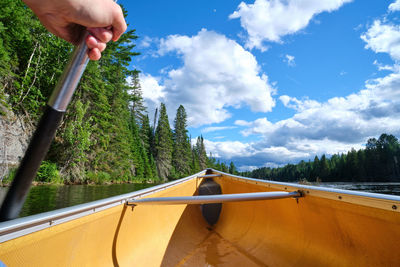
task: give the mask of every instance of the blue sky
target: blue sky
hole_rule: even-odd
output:
[[[139,38],[136,49],[142,54],[133,61],[131,67],[141,71],[140,80],[150,117],[160,102],[166,103],[171,122],[180,103],[187,109],[192,138],[201,134],[205,137],[207,150],[223,160],[232,161],[242,170],[265,166],[274,166],[311,159],[316,155],[339,153],[362,148],[368,138],[378,136],[384,132],[400,136],[400,1],[316,0],[187,1],[134,1],[120,0],[127,10],[129,27],[136,29]]]

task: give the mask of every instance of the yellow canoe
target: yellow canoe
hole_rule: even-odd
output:
[[[385,195],[333,189],[244,178],[212,170],[208,170],[186,178],[140,191],[59,210],[0,223],[0,261],[9,266],[242,266],[400,266],[400,197]],[[208,206],[198,204],[182,205],[177,202],[208,203],[205,196],[186,198],[179,197],[198,195],[200,184],[206,179],[216,182],[222,192],[215,202],[223,202],[215,224],[209,225],[203,215]],[[222,204],[207,204],[214,207]],[[149,198],[151,202],[140,202]]]

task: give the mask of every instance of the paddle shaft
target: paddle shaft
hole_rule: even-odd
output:
[[[88,62],[88,48],[85,42],[87,34],[84,34],[80,43],[74,50],[68,64],[65,68],[63,73],[54,90],[42,117],[32,138],[22,161],[18,169],[1,207],[0,212],[0,222],[14,219],[18,217],[28,193],[32,182],[35,177],[40,166],[48,151],[57,129],[69,104]]]

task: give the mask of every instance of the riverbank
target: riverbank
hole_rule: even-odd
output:
[[[95,185],[103,185],[120,184],[127,183],[129,184],[136,183],[155,184],[161,182],[157,179],[153,178],[131,177],[123,177],[123,178],[111,176],[109,173],[101,171],[97,172],[88,171],[82,176],[73,178],[69,177],[61,172],[56,164],[48,161],[43,161],[37,173],[36,177],[32,183],[33,186],[42,185]],[[0,179],[0,187],[9,186],[14,178],[16,174],[17,169],[13,167],[3,179]]]
[[[32,186],[57,186],[70,185],[68,186],[75,185],[94,185],[92,186],[99,185],[104,185],[125,184],[143,184],[153,186],[160,184],[158,182],[150,180],[141,180],[139,181],[109,181],[99,184],[93,181],[77,182],[69,182],[64,183],[54,182],[49,182],[33,181],[31,185]],[[6,182],[8,183],[0,183],[0,187],[7,187],[11,186],[11,182]]]

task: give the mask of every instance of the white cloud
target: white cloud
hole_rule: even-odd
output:
[[[237,168],[239,172],[240,170],[240,172],[247,171],[252,171],[258,168],[259,168],[259,166],[255,166],[249,165],[251,166],[245,165],[243,165]]]
[[[395,2],[390,4],[388,8],[390,12],[400,11],[400,0],[396,0]]]
[[[223,35],[203,29],[196,35],[191,37],[179,35],[173,35],[161,40],[159,54],[163,56],[167,53],[176,52],[183,62],[183,66],[168,71],[163,83],[154,85],[162,87],[163,96],[156,99],[166,102],[168,111],[172,114],[181,103],[187,109],[189,125],[194,126],[221,122],[232,116],[227,109],[228,107],[239,108],[246,105],[256,112],[270,112],[275,103],[271,95],[276,90],[269,84],[267,75],[260,73],[260,68],[255,57],[236,42],[227,38]]]
[[[251,122],[236,121],[235,124],[242,126],[246,126],[249,128],[242,131],[241,132],[244,136],[248,136],[252,134],[264,134],[268,132],[273,130],[273,124],[266,119],[268,118],[261,118]]]
[[[207,127],[201,130],[202,133],[206,133],[218,131],[234,129],[238,127],[232,126],[215,126],[213,127]]]
[[[287,54],[285,55],[285,59],[286,57],[285,62],[287,62],[288,66],[294,67],[296,65],[295,62],[295,57]]]
[[[290,150],[282,146],[271,146],[267,147],[263,144],[259,142],[249,143],[245,143],[237,141],[216,141],[216,142],[205,139],[204,142],[207,151],[212,153],[214,157],[229,161],[232,161],[236,163],[240,163],[239,167],[249,165],[261,167],[262,166],[272,165],[277,166],[289,162],[296,162],[310,155],[306,152]]]
[[[331,12],[337,10],[344,4],[353,1],[351,0],[267,0],[257,0],[252,4],[240,3],[237,10],[228,17],[232,19],[240,18],[241,26],[248,32],[248,39],[246,43],[246,48],[257,48],[264,51],[268,48],[263,44],[264,41],[281,42],[281,38],[286,35],[295,33],[305,28],[313,17],[318,14],[324,12]]]
[[[234,124],[240,126],[248,126],[251,124],[249,122],[242,120],[236,120]]]
[[[394,72],[400,72],[400,66],[399,64],[389,65],[384,65],[381,63],[380,63],[376,60],[372,63],[377,66],[379,71],[383,71],[384,70]]]
[[[152,76],[148,74],[144,74],[140,73],[139,76],[140,84],[142,89],[143,97],[150,113],[157,108],[164,98],[166,94],[165,87],[166,86],[160,85],[160,79]]]
[[[252,152],[250,144],[237,141],[218,141],[216,142],[205,139],[204,142],[206,149],[207,153],[211,152],[214,157],[226,159],[228,160],[234,157],[243,156],[249,157],[253,154],[253,150]]]
[[[301,101],[294,97],[292,97],[285,95],[283,95],[279,97],[279,98],[285,107],[286,107],[299,111],[316,108],[320,107],[321,104],[316,101],[305,98],[305,100],[301,100]]]
[[[144,36],[140,43],[139,42],[139,47],[143,48],[147,48],[151,46],[151,45],[154,41],[153,39],[148,36]]]
[[[395,72],[384,77],[367,81],[363,90],[345,97],[334,97],[325,102],[319,102],[307,99],[301,100],[288,96],[281,96],[280,99],[286,107],[295,109],[297,114],[287,119],[278,121],[273,123],[266,118],[262,118],[252,121],[237,120],[234,125],[246,127],[241,133],[245,136],[256,135],[260,137],[259,141],[247,143],[237,142],[206,142],[207,150],[224,159],[233,161],[238,167],[255,166],[261,167],[267,164],[277,164],[296,163],[302,160],[313,159],[315,155],[345,153],[353,148],[358,149],[362,148],[368,138],[377,137],[383,133],[400,135],[400,81],[400,72]]]
[[[367,43],[365,46],[366,49],[370,49],[377,53],[387,53],[395,60],[400,60],[400,25],[383,24],[380,20],[375,20],[372,26],[368,30],[365,34],[361,35],[361,39]]]

